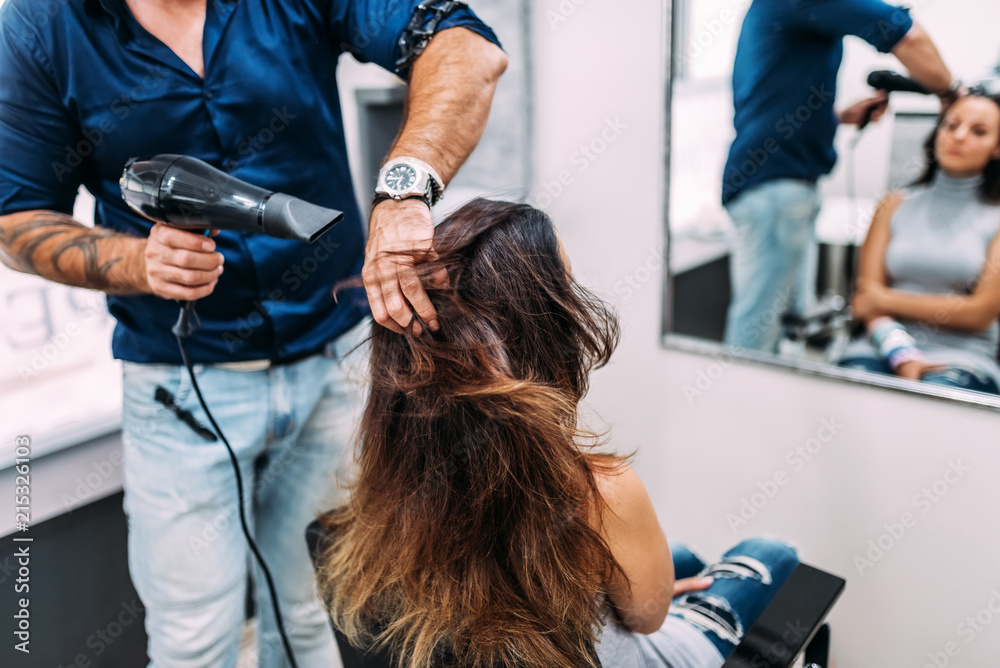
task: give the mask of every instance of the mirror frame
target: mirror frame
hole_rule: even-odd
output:
[[[754,365],[801,375],[829,379],[854,385],[860,384],[918,396],[945,400],[952,403],[1000,412],[1000,398],[984,393],[945,387],[811,361],[787,358],[772,354],[754,351],[731,352],[725,344],[685,335],[672,333],[674,278],[670,267],[671,249],[670,217],[673,85],[676,61],[674,55],[679,5],[672,0],[662,0],[662,38],[663,46],[661,54],[663,128],[661,151],[663,172],[661,204],[664,230],[664,265],[660,347],[710,357],[724,356]]]

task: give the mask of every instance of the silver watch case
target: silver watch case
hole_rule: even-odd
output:
[[[413,195],[425,196],[432,206],[443,197],[443,186],[440,179],[431,167],[422,161],[412,158],[396,158],[386,163],[379,172],[377,185],[374,192],[378,195],[386,195],[396,200],[400,200]]]

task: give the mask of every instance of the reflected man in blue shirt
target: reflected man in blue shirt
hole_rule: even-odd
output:
[[[733,69],[734,121],[736,132],[723,173],[722,200],[737,230],[731,258],[732,299],[728,313],[725,343],[739,349],[775,352],[779,341],[782,314],[793,310],[795,300],[804,303],[815,279],[802,276],[819,209],[818,178],[831,172],[835,162],[834,138],[838,124],[859,124],[872,108],[872,121],[884,114],[888,100],[884,92],[838,112],[834,108],[837,74],[842,60],[844,36],[858,36],[883,53],[893,53],[917,81],[948,98],[955,90],[950,74],[926,32],[903,9],[878,0],[753,0],[742,25]]]

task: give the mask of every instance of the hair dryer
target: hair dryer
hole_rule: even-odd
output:
[[[344,218],[342,212],[317,206],[286,194],[269,191],[237,179],[196,158],[180,155],[162,154],[146,159],[131,158],[126,164],[120,180],[122,196],[130,208],[151,219],[184,229],[215,229],[261,233],[280,238],[312,242]]]
[[[883,90],[887,92],[911,92],[925,95],[929,95],[930,91],[920,83],[910,78],[889,70],[872,71],[867,78],[868,85],[878,90]]]
[[[931,94],[922,84],[910,78],[889,70],[872,71],[867,78],[867,84],[876,89],[887,93],[896,92],[909,92],[926,95]],[[871,106],[866,111],[862,120],[857,124],[859,133],[868,126],[877,106]]]

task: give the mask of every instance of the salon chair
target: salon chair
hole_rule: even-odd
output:
[[[831,244],[820,244],[815,290],[816,300],[808,314],[788,313],[782,317],[782,337],[797,347],[804,358],[806,348],[823,352],[824,361],[834,363],[843,349],[849,342],[853,334],[850,307],[848,296],[856,279],[858,247]]]
[[[824,621],[846,584],[843,579],[805,564],[800,564],[765,609],[722,668],[790,668],[799,656],[803,655],[805,668],[829,668],[830,628]],[[389,651],[366,652],[352,646],[344,635],[333,627],[344,668],[395,668],[393,657]],[[315,520],[307,529],[306,538],[314,565],[323,546],[330,537]]]
[[[810,312],[803,315],[789,313],[782,316],[782,338],[800,345],[825,350],[826,361],[830,362],[834,351],[840,351],[849,341],[852,334],[851,312],[844,298],[839,295],[830,295],[822,298]]]

